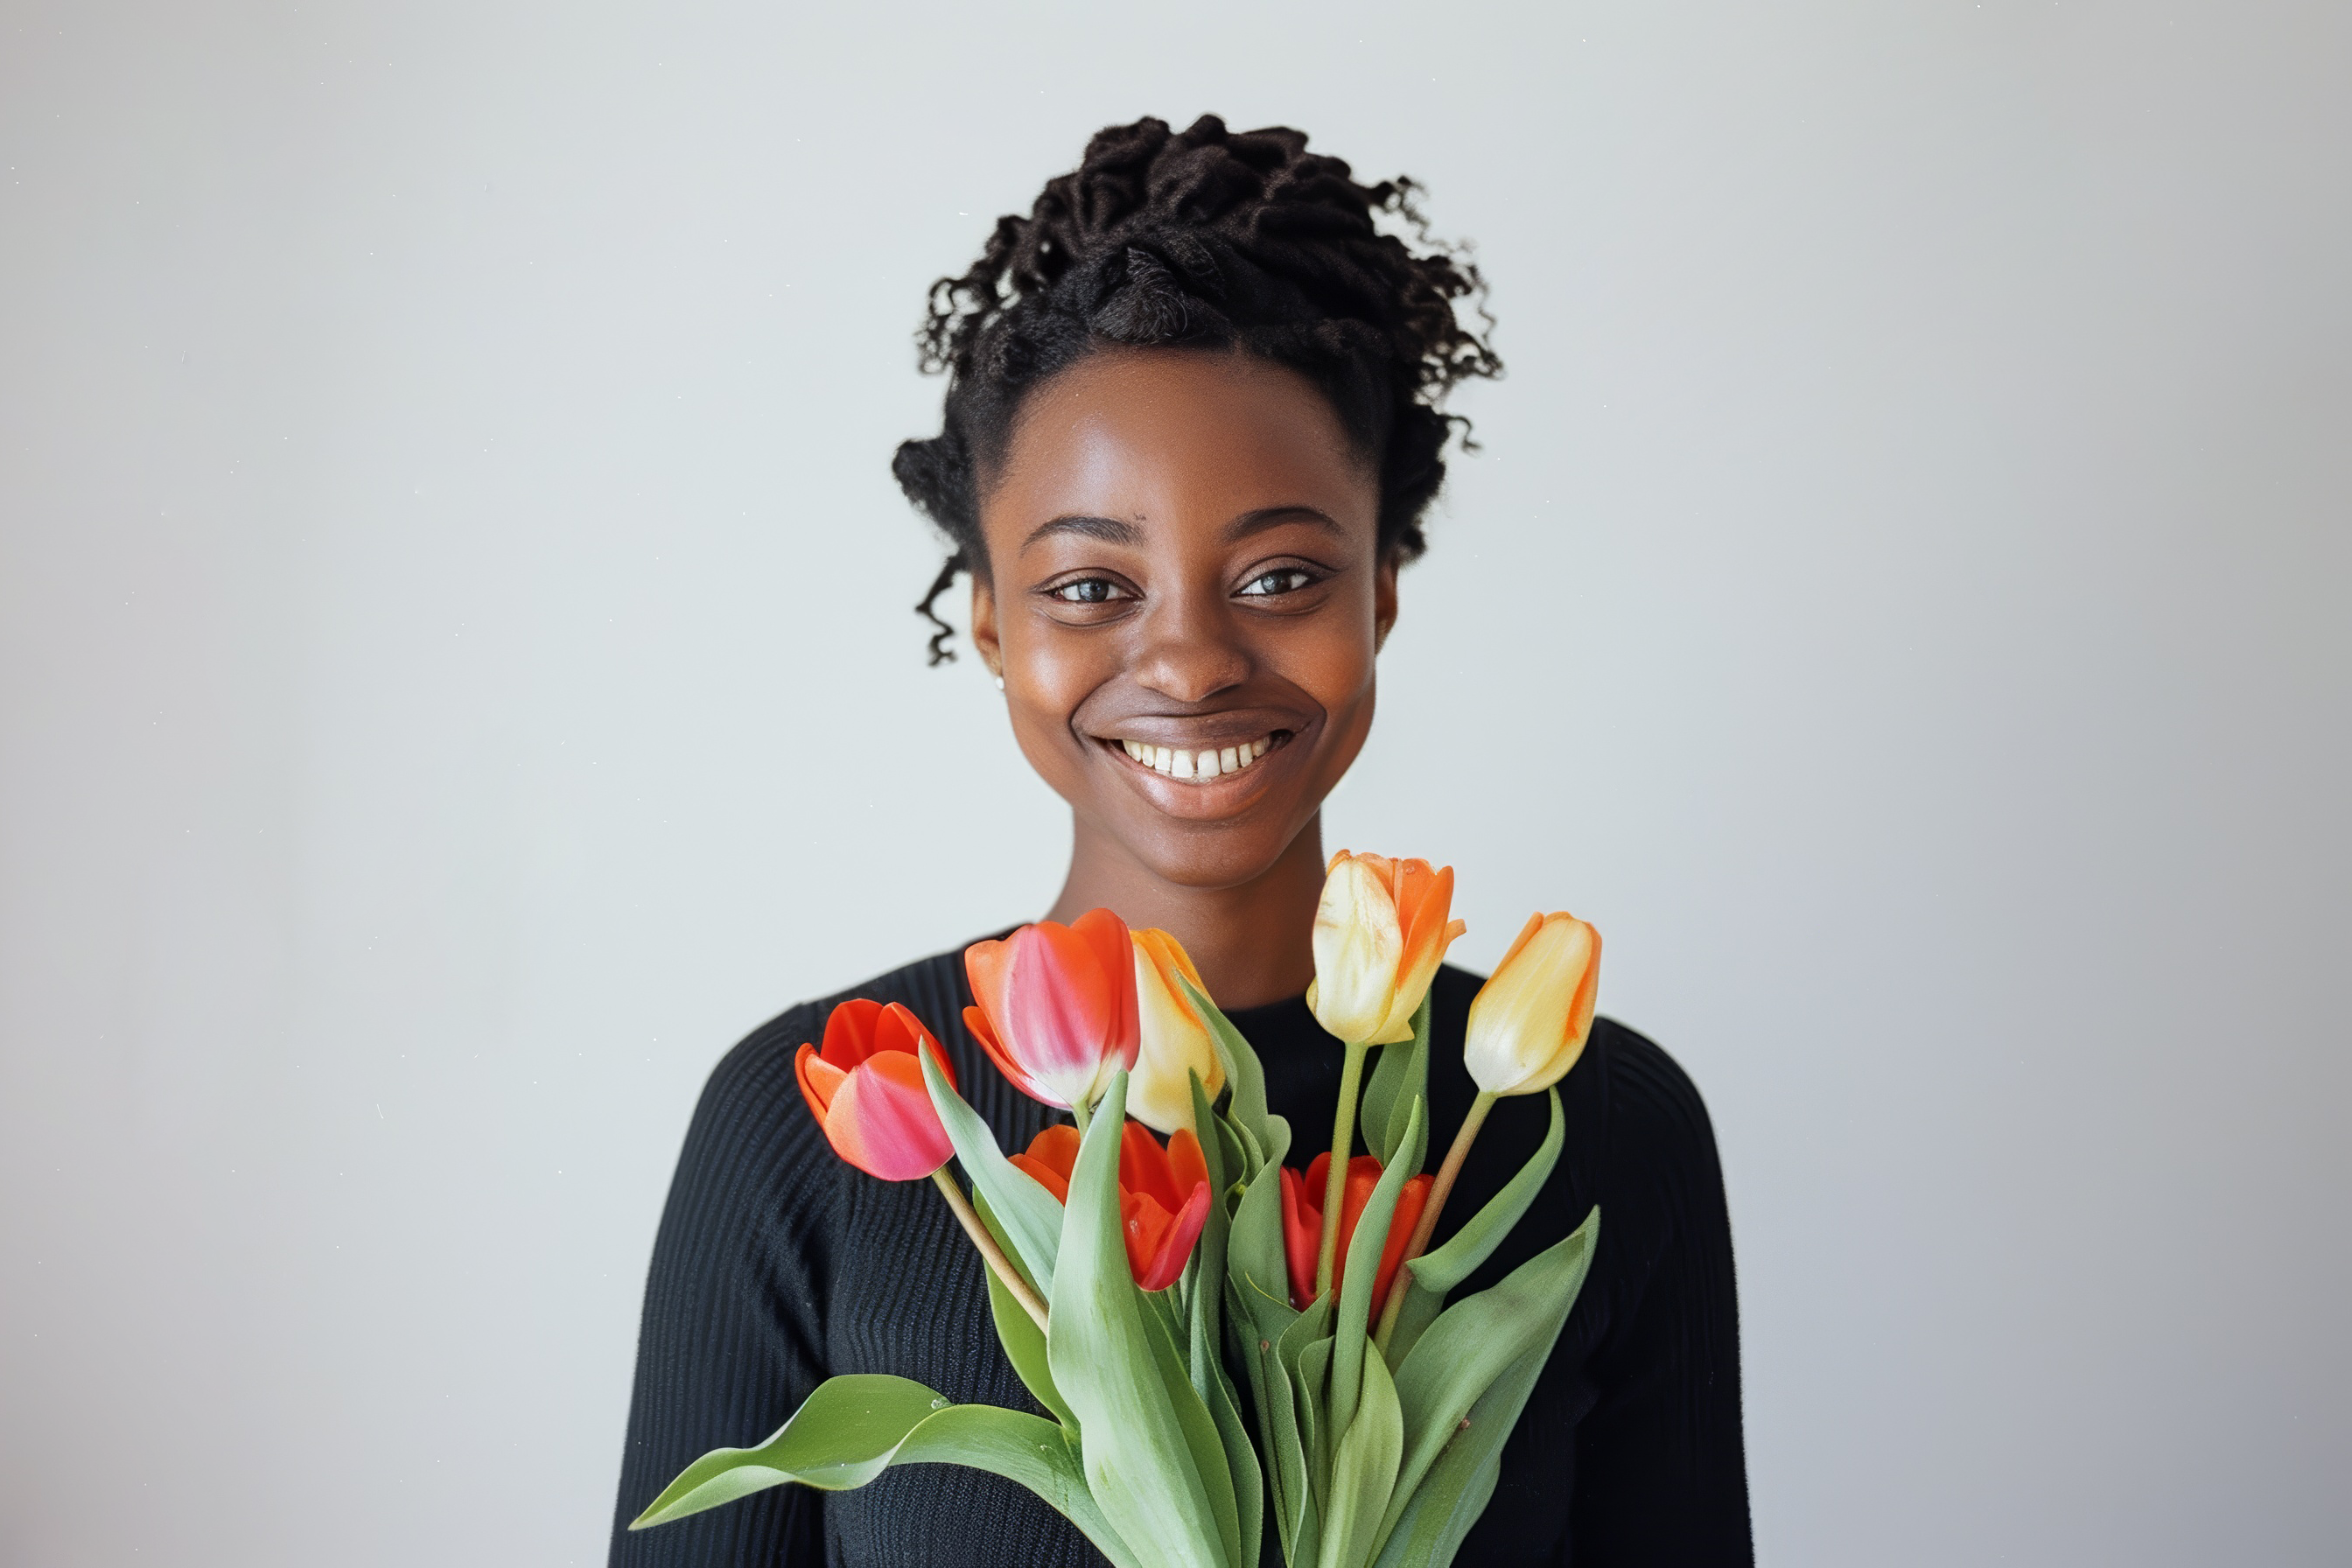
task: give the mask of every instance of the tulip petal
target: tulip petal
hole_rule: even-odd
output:
[[[1377,1304],[1385,1302],[1412,1233],[1419,1222],[1433,1184],[1433,1176],[1423,1174],[1410,1178],[1400,1192],[1389,1235],[1381,1257],[1372,1300]]]
[[[1129,1113],[1162,1134],[1192,1126],[1192,1075],[1198,1073],[1212,1101],[1224,1087],[1223,1068],[1209,1026],[1185,992],[1188,986],[1205,994],[1205,984],[1179,942],[1163,931],[1145,927],[1131,931],[1139,1026],[1139,1048],[1129,1084]]]
[[[822,1054],[827,1062],[845,1070],[855,1068],[871,1055],[875,1047],[875,1024],[884,1010],[882,1004],[865,998],[853,998],[836,1005],[828,1017],[824,1031]]]
[[[823,1059],[815,1044],[803,1044],[794,1057],[796,1079],[805,1100],[821,1125],[824,1121],[828,1105],[847,1076],[846,1071]]]
[[[886,1180],[903,1181],[929,1176],[951,1157],[952,1146],[929,1100],[919,1060],[910,1051],[876,1054],[852,1070],[832,1100],[823,1124],[835,1152],[860,1169]]]
[[[1172,1193],[1188,1194],[1195,1185],[1208,1181],[1209,1175],[1204,1152],[1197,1137],[1189,1130],[1181,1130],[1171,1137],[1167,1152]]]
[[[1138,1286],[1148,1293],[1166,1289],[1181,1278],[1208,1216],[1211,1195],[1207,1182],[1203,1181],[1195,1185],[1179,1211],[1164,1224],[1148,1269],[1138,1275]]]
[[[1302,1311],[1312,1303],[1320,1242],[1320,1216],[1308,1194],[1320,1194],[1321,1185],[1289,1166],[1279,1167],[1285,1251],[1293,1308]]]
[[[1142,1123],[1130,1120],[1122,1128],[1119,1173],[1121,1189],[1150,1195],[1171,1215],[1180,1205],[1179,1190],[1171,1173],[1168,1153]]]
[[[1380,857],[1353,856],[1343,850],[1335,857],[1318,905],[1312,934],[1316,980],[1311,1005],[1323,1027],[1345,1043],[1368,1043],[1384,1028],[1395,986],[1403,942],[1396,908]]]
[[[1024,1069],[1007,1053],[990,1024],[986,1014],[978,1006],[967,1006],[964,1011],[964,1019],[967,1028],[999,1071],[1021,1091],[1034,1099],[1045,1098]]]
[[[1008,1157],[1008,1163],[1029,1175],[1048,1191],[1057,1202],[1067,1206],[1067,1170],[1057,1171],[1045,1162],[1024,1152],[1017,1152]]]
[[[1140,1045],[1139,1002],[1132,982],[1133,952],[1129,930],[1119,917],[1108,910],[1097,909],[1081,915],[1069,929],[1091,949],[1105,981],[1110,1005],[1104,1040],[1104,1054],[1120,1068],[1133,1072]]]
[[[1143,1283],[1155,1269],[1160,1248],[1172,1215],[1148,1193],[1121,1190],[1122,1234],[1132,1276],[1146,1289],[1156,1289]]]

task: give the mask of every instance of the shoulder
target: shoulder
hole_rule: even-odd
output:
[[[803,1044],[821,1042],[826,1018],[839,1003],[859,997],[904,1005],[941,1042],[962,1093],[1008,1148],[1022,1146],[1048,1118],[1044,1108],[1024,1099],[993,1068],[962,1024],[962,1012],[972,1000],[961,946],[897,968],[831,995],[795,1005],[751,1031],[712,1070],[698,1109],[688,1144],[737,1151],[816,1133],[815,1123],[803,1104],[793,1060]],[[793,1131],[790,1138],[778,1131],[780,1125]]]
[[[1713,1172],[1717,1161],[1710,1118],[1698,1089],[1677,1061],[1647,1036],[1606,1016],[1596,1018],[1587,1052],[1606,1079],[1612,1150],[1621,1154],[1645,1151],[1674,1164]]]
[[[702,1103],[706,1110],[739,1103],[758,1104],[782,1099],[799,1100],[793,1060],[802,1044],[821,1042],[826,1018],[839,1003],[860,997],[905,1005],[943,1039],[959,1020],[967,994],[961,948],[920,959],[835,994],[793,1005],[752,1030],[716,1065],[706,1085]]]
[[[1617,1177],[1645,1175],[1676,1184],[1693,1179],[1720,1183],[1717,1155],[1708,1111],[1696,1083],[1666,1050],[1641,1032],[1605,1016],[1594,1020],[1585,1054],[1559,1086],[1570,1123],[1572,1157],[1594,1169],[1604,1163]],[[1475,973],[1448,964],[1441,967],[1433,985],[1440,1037],[1459,1041],[1471,1003],[1485,979]]]

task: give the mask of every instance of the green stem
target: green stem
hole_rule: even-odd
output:
[[[1381,1317],[1375,1342],[1384,1352],[1412,1285],[1412,1274],[1405,1265],[1423,1255],[1432,1237],[1440,1215],[1469,1152],[1497,1097],[1483,1090],[1475,1098],[1447,1153],[1405,1248]]]
[[[1090,1123],[1091,1116],[1090,1108],[1083,1103],[1074,1104],[1071,1109],[1076,1126],[1083,1141]]]
[[[1349,1044],[1345,1047],[1344,1064],[1323,1203],[1321,1240],[1316,1279],[1316,1293],[1318,1298],[1330,1291],[1336,1268],[1348,1166],[1354,1141],[1354,1125],[1364,1060],[1369,1047],[1367,1044]]]
[[[1035,1323],[1041,1334],[1048,1329],[1048,1311],[1045,1304],[1016,1270],[943,1165],[931,1177],[987,1264]]]

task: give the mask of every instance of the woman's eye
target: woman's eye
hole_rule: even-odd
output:
[[[1107,603],[1124,596],[1118,585],[1108,579],[1097,577],[1081,579],[1061,584],[1048,591],[1049,596],[1065,603],[1087,605]]]
[[[1244,596],[1270,596],[1299,591],[1315,581],[1312,574],[1300,567],[1281,567],[1265,572],[1249,582],[1240,591]]]

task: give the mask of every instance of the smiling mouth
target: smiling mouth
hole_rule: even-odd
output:
[[[1123,752],[1130,761],[1164,777],[1192,784],[1207,784],[1249,769],[1290,737],[1290,731],[1278,730],[1252,741],[1219,748],[1179,749],[1123,737],[1106,738],[1100,742],[1108,748]]]

